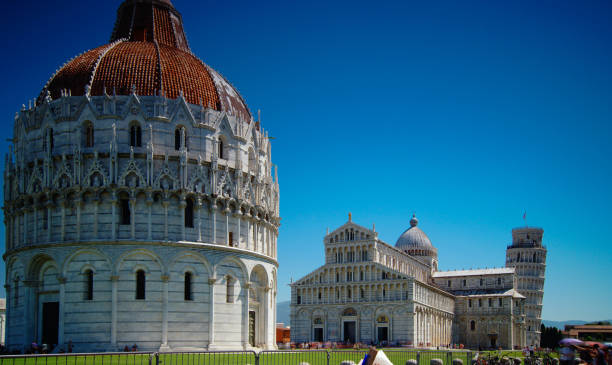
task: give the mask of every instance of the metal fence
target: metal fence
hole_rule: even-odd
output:
[[[154,365],[152,362],[155,356],[155,352],[118,352],[116,353],[89,353],[57,354],[27,355],[12,355],[0,356],[0,365]]]
[[[0,356],[0,365],[248,365],[336,365],[353,363],[357,365],[369,349],[335,349],[327,350],[293,350],[263,351],[259,352],[249,351],[161,352],[80,353],[68,354],[29,355],[14,355]],[[464,365],[470,365],[474,354],[469,351],[436,351],[409,349],[388,348],[383,350],[391,362],[395,365],[406,365],[410,360],[413,365],[430,365],[432,359],[439,359],[443,365],[452,365],[454,359],[460,359]]]

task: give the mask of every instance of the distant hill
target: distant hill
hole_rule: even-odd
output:
[[[592,321],[574,320],[560,321],[542,320],[542,323],[547,327],[555,327],[561,330],[564,330],[564,326],[567,325],[582,325],[587,323],[600,322],[598,321]],[[602,320],[605,322],[612,322],[612,320]]]
[[[283,323],[287,326],[291,325],[290,324],[290,301],[285,301],[281,302],[277,302],[277,320],[276,318],[277,323]]]

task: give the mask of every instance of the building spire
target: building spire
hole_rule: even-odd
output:
[[[350,211],[348,214],[348,221],[351,222],[352,222],[352,214]]]

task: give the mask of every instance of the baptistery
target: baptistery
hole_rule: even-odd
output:
[[[4,211],[6,231],[6,282],[7,316],[6,343],[10,350],[27,351],[34,341],[59,351],[72,344],[74,351],[114,351],[135,345],[141,350],[274,348],[278,229],[280,224],[278,172],[271,162],[271,143],[259,120],[255,120],[241,95],[226,79],[191,53],[180,15],[169,0],[126,0],[120,5],[109,43],[85,52],[68,61],[50,78],[36,98],[16,114],[11,148],[4,172]]]

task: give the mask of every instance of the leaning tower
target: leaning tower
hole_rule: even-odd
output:
[[[512,230],[512,234],[513,240],[511,245],[507,247],[506,260],[506,266],[515,268],[518,281],[518,291],[527,298],[525,308],[527,330],[526,345],[540,346],[540,329],[544,283],[545,279],[546,257],[547,252],[546,247],[542,245],[543,229],[539,228],[525,227],[523,228],[516,228]]]

